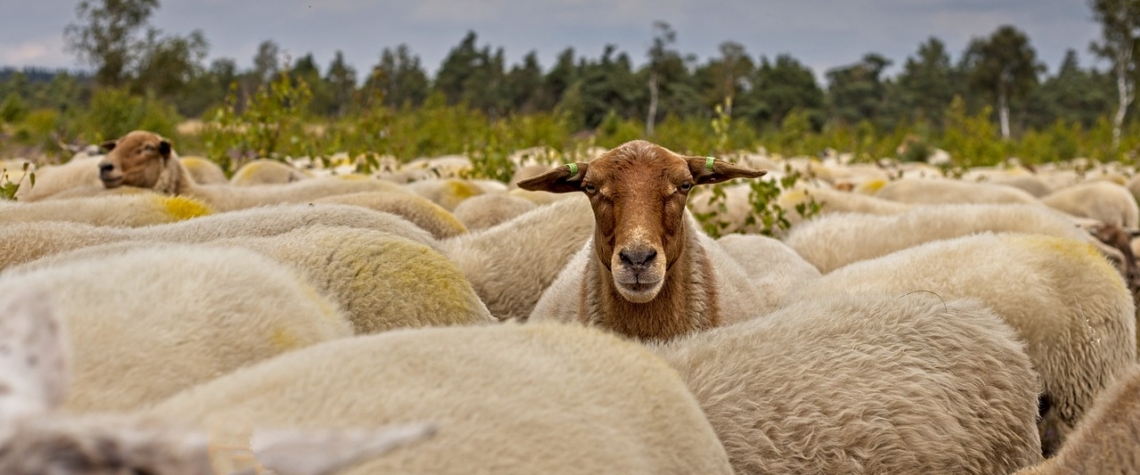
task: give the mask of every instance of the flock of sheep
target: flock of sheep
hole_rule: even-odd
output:
[[[0,474],[174,474],[557,473],[721,474],[812,473],[1140,474],[1140,392],[1136,299],[1140,284],[1132,238],[1140,229],[1140,174],[1115,166],[974,168],[955,178],[925,164],[852,164],[840,157],[797,159],[688,157],[644,141],[629,142],[587,161],[550,167],[522,161],[512,184],[453,178],[469,162],[457,157],[423,160],[372,177],[259,159],[227,178],[210,161],[177,155],[169,140],[138,130],[59,166],[39,168],[35,184],[23,183],[15,201],[0,203]],[[706,235],[689,210],[710,210],[708,185],[726,182],[724,208],[714,219],[747,231],[749,180],[772,180],[794,170],[807,178],[777,198],[787,210],[810,199],[823,204],[820,216],[798,220],[776,239],[754,234]]]

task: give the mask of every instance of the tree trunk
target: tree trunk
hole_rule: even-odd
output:
[[[646,123],[646,133],[647,137],[652,137],[654,134],[655,119],[657,111],[658,97],[658,93],[657,76],[655,72],[651,72],[649,81],[650,99]]]
[[[1009,118],[1008,101],[1005,92],[999,92],[999,116],[1002,138],[1004,140],[1008,140],[1010,135],[1009,124]]]
[[[1133,50],[1131,46],[1125,47],[1122,45],[1117,57],[1115,68],[1118,92],[1118,108],[1113,119],[1113,150],[1119,150],[1122,126],[1127,110],[1134,98],[1135,86],[1128,74],[1128,70],[1132,60]]]

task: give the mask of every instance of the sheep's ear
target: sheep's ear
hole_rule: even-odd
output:
[[[105,152],[110,152],[115,148],[117,144],[117,140],[109,140],[104,142],[99,145],[100,149]]]
[[[14,297],[0,303],[0,426],[8,425],[16,419],[43,413],[62,404],[65,398],[69,382],[68,353],[62,326],[50,301],[48,292],[38,285],[15,292]]]
[[[754,170],[736,165],[729,162],[711,157],[685,157],[692,175],[698,184],[711,184],[723,182],[736,178],[757,178],[766,174],[766,170]]]
[[[258,431],[254,433],[251,443],[252,452],[262,467],[278,475],[328,475],[342,470],[366,459],[378,456],[399,448],[425,440],[433,436],[437,430],[433,424],[420,423],[401,426],[388,427],[375,430],[336,430],[314,431],[293,430],[285,431]],[[256,473],[246,470],[232,475],[242,475]]]
[[[171,143],[167,140],[164,139],[160,141],[159,148],[159,153],[164,157],[169,158],[172,151],[172,147]]]
[[[576,163],[560,166],[541,175],[517,182],[517,186],[522,189],[532,191],[544,191],[556,193],[564,193],[576,191],[581,191],[579,185],[587,171],[588,163]]]

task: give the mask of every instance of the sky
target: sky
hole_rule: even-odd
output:
[[[371,69],[385,47],[407,44],[431,74],[470,29],[477,33],[479,46],[503,47],[509,63],[518,63],[529,51],[536,51],[543,67],[549,69],[560,52],[570,45],[581,56],[599,58],[606,44],[614,44],[640,65],[652,40],[654,20],[669,22],[677,32],[676,49],[704,60],[717,55],[718,45],[729,40],[741,43],[752,57],[789,54],[813,69],[821,79],[828,69],[857,62],[866,53],[877,52],[895,63],[887,71],[893,75],[930,35],[943,39],[956,62],[971,38],[987,36],[1003,24],[1012,24],[1027,34],[1040,59],[1055,73],[1067,49],[1076,49],[1084,66],[1106,67],[1088,53],[1088,44],[1100,35],[1086,0],[621,0],[163,0],[150,23],[164,32],[183,35],[200,28],[210,44],[210,58],[233,57],[242,69],[250,67],[259,43],[270,38],[295,58],[311,52],[324,70],[339,49],[359,73]],[[75,20],[75,0],[0,0],[0,66],[32,66],[75,69],[85,67],[64,49],[63,29]]]

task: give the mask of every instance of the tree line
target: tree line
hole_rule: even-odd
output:
[[[38,110],[52,110],[62,117],[93,107],[101,91],[110,90],[134,100],[156,104],[161,112],[185,118],[208,117],[228,100],[239,110],[270,83],[283,75],[308,89],[307,112],[317,118],[341,119],[361,116],[375,110],[414,111],[428,104],[464,105],[492,120],[540,114],[556,114],[572,130],[587,134],[620,122],[638,124],[644,137],[655,137],[657,124],[669,118],[710,121],[721,115],[759,131],[779,131],[792,118],[814,133],[836,128],[890,131],[903,126],[941,132],[956,101],[970,114],[987,114],[1004,140],[1062,123],[1091,129],[1100,119],[1112,122],[1114,147],[1136,113],[1135,85],[1140,76],[1140,0],[1090,0],[1089,7],[1102,28],[1101,37],[1086,49],[1107,67],[1082,69],[1077,49],[1068,50],[1057,72],[1047,72],[1026,34],[1012,25],[1002,26],[954,54],[935,36],[920,43],[892,77],[885,73],[895,61],[872,52],[852,63],[827,70],[822,84],[811,70],[791,55],[755,56],[740,42],[721,43],[717,56],[702,61],[677,49],[677,32],[667,23],[655,22],[649,49],[633,54],[608,44],[598,57],[566,47],[551,65],[542,65],[532,50],[516,65],[506,62],[503,48],[481,43],[475,31],[468,32],[447,54],[433,78],[408,44],[384,48],[372,68],[358,72],[339,52],[324,66],[311,54],[288,58],[274,41],[264,41],[247,67],[228,57],[206,62],[210,44],[200,30],[183,36],[167,34],[149,25],[159,0],[83,0],[77,5],[75,21],[64,30],[67,46],[92,72],[88,75],[42,71],[0,70],[0,123],[17,123]]]

